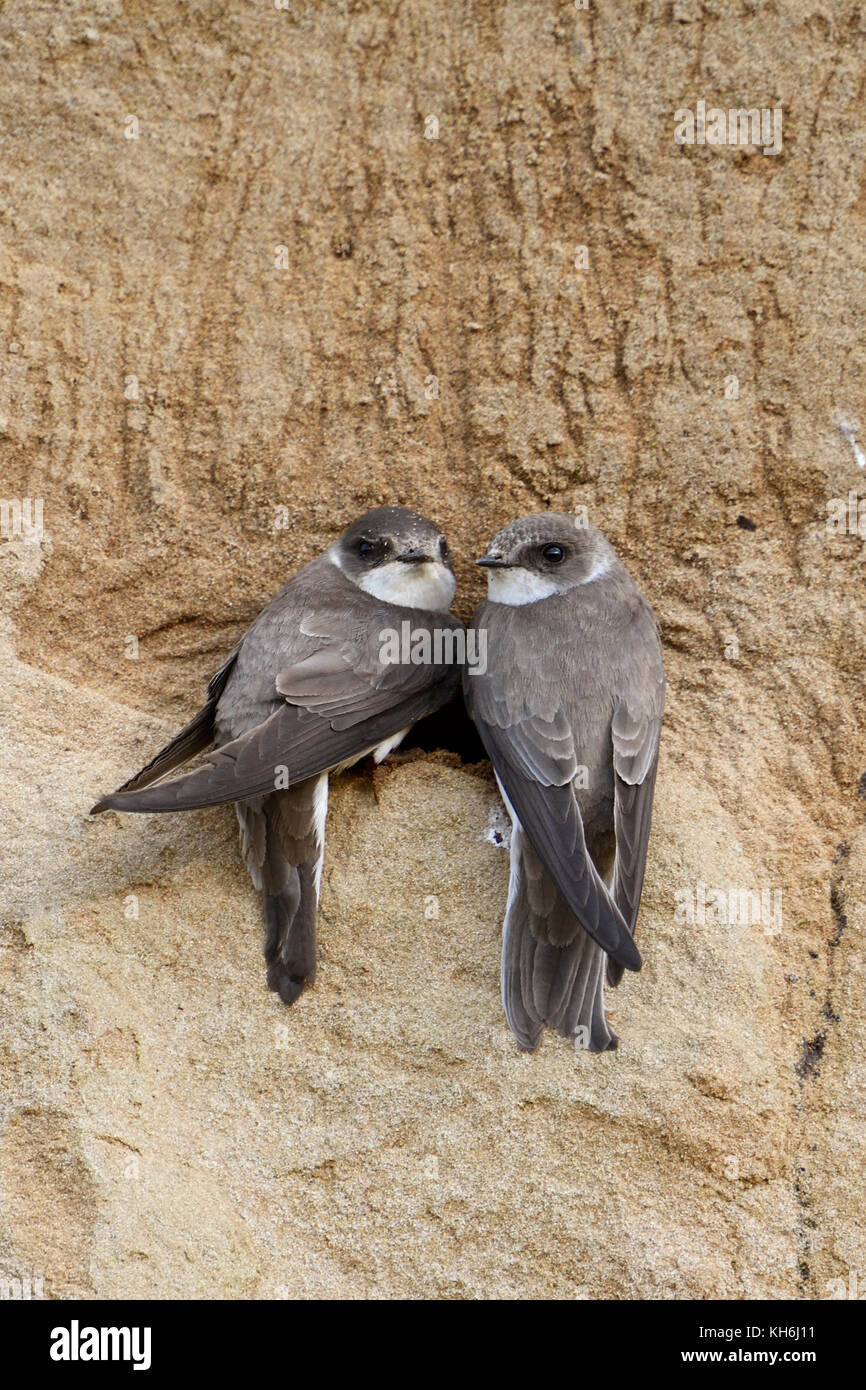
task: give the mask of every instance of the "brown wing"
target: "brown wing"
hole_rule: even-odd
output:
[[[173,780],[139,790],[123,790],[102,798],[93,811],[112,809],[136,812],[183,810],[245,799],[292,785],[355,760],[448,701],[458,685],[459,667],[447,664],[383,661],[381,631],[395,624],[395,610],[389,605],[367,607],[362,623],[352,614],[305,617],[300,632],[302,655],[278,669],[259,722],[211,752],[201,766]],[[230,728],[249,701],[241,658],[219,702],[218,720]],[[284,640],[280,615],[273,615],[270,633],[265,624],[254,625],[256,651],[274,662],[293,644]],[[412,630],[463,627],[452,615],[411,613]],[[253,679],[262,682],[261,661],[255,661]],[[337,636],[326,631],[333,623]]]
[[[510,683],[506,672],[465,677],[463,693],[506,796],[533,849],[576,919],[576,924],[562,917],[570,936],[553,944],[562,946],[572,939],[579,924],[609,956],[631,970],[638,970],[642,962],[620,910],[613,901],[588,852],[580,809],[572,783],[577,774],[578,763],[570,728],[555,699],[547,700],[548,715],[530,712]]]

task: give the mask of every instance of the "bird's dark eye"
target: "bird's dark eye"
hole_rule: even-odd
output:
[[[440,553],[443,559],[447,561],[450,557],[450,550],[445,537],[440,537],[439,547]]]
[[[375,547],[371,541],[363,539],[358,542],[357,549],[358,554],[363,558],[370,556],[373,552]]]
[[[544,560],[551,564],[558,565],[565,559],[565,551],[563,547],[555,544],[551,544],[543,547],[542,554]]]

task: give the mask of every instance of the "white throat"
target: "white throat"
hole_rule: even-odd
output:
[[[568,591],[551,579],[519,566],[501,569],[493,568],[488,569],[488,598],[493,602],[513,606],[525,606]],[[572,587],[579,587],[592,582],[610,569],[609,557],[601,555],[588,575]]]
[[[503,569],[491,568],[488,572],[488,596],[491,601],[512,606],[521,606],[539,601],[557,593],[557,587],[551,580],[522,567],[512,567]]]
[[[376,567],[356,582],[363,591],[381,600],[395,605],[434,611],[447,611],[452,603],[456,589],[456,581],[452,572],[443,564],[435,560],[416,563],[391,561]],[[332,563],[342,570],[338,554],[328,551]]]

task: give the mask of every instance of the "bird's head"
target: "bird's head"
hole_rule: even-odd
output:
[[[399,507],[382,507],[367,512],[352,523],[330,547],[327,555],[349,580],[366,593],[392,604],[434,611],[448,611],[456,589],[456,582],[446,539],[434,524],[414,511]]]
[[[488,595],[491,601],[516,606],[535,602],[593,582],[609,571],[616,562],[615,553],[604,536],[581,517],[552,512],[531,515],[511,523],[493,537],[486,554],[476,562],[488,571]]]

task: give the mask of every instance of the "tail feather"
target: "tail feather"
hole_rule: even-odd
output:
[[[502,961],[502,992],[507,1021],[521,1049],[534,1052],[540,1042],[543,1025],[536,1012],[531,1006],[532,992],[531,982],[534,945],[529,932],[521,932],[516,926],[510,902],[504,927]]]
[[[268,984],[286,1004],[292,1004],[314,980],[316,971],[316,924],[323,854],[328,782],[326,773],[287,790],[238,803],[236,808],[241,830],[242,851],[254,884],[263,896],[264,947]]]
[[[608,1025],[604,1010],[604,983],[607,955],[579,924],[551,883],[518,822],[513,827],[511,853],[511,885],[504,929],[502,969],[503,1001],[508,1022],[521,1049],[533,1051],[538,1046],[545,1024],[594,1053],[617,1047],[617,1038]]]
[[[607,881],[613,898],[634,938],[642,892],[646,862],[645,853],[634,853],[634,846],[648,840],[657,768],[655,763],[642,783],[628,784],[617,776],[615,812],[617,852],[610,877]],[[610,958],[607,964],[607,981],[613,987],[617,987],[623,975],[623,967]]]

